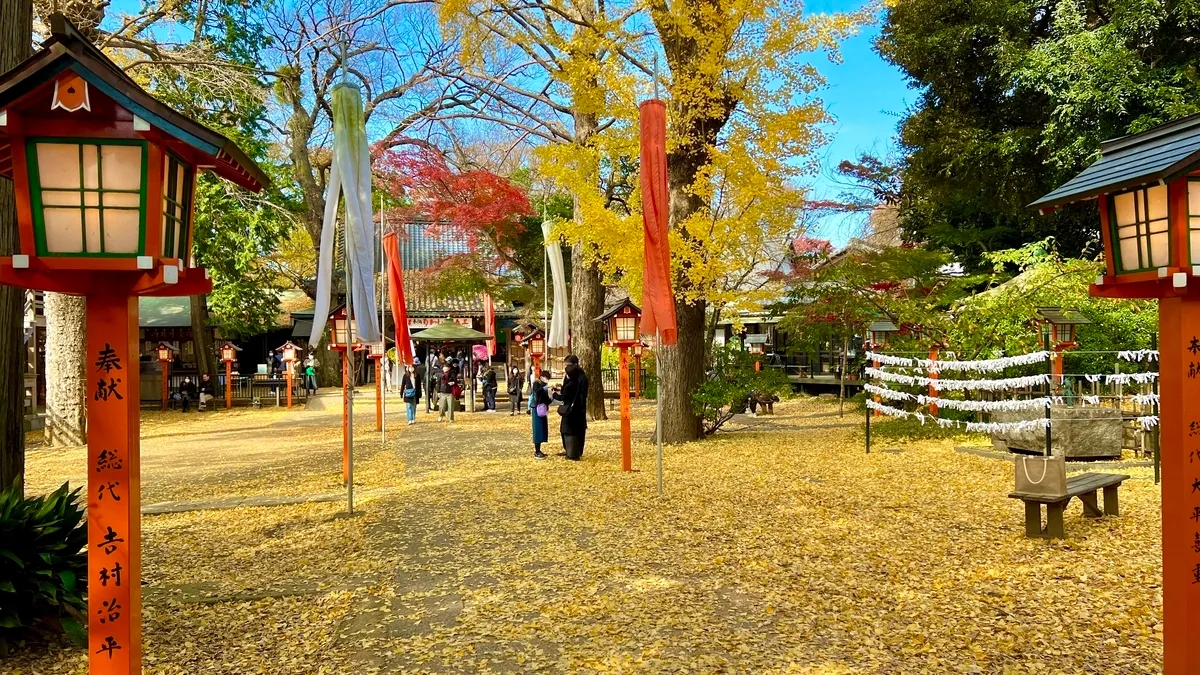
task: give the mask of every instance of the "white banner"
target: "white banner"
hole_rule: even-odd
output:
[[[553,297],[551,322],[546,337],[546,345],[551,348],[568,346],[569,330],[569,310],[564,261],[560,244],[557,239],[551,237],[551,225],[547,222],[542,222],[542,229],[547,256],[549,260],[552,277],[552,293]]]

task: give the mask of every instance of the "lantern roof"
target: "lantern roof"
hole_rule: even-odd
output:
[[[49,111],[55,82],[63,72],[72,71],[94,88],[94,100],[90,105],[98,110],[122,108],[169,136],[194,149],[218,175],[256,193],[271,183],[264,172],[232,142],[220,134],[177,112],[148,93],[122,69],[91,43],[61,13],[50,16],[51,35],[32,56],[8,72],[0,75],[0,111],[19,108],[28,103],[40,111]],[[13,165],[4,125],[0,125],[0,176],[12,179]]]
[[[899,332],[899,329],[894,322],[888,319],[883,319],[874,321],[870,324],[868,330],[871,332]]]
[[[764,345],[769,344],[769,334],[762,333],[760,334],[747,334],[744,340],[746,344],[762,344]]]
[[[1047,307],[1040,307],[1036,310],[1038,317],[1055,325],[1083,325],[1093,323],[1081,314],[1077,308]]]
[[[162,349],[164,348],[174,352],[180,351],[171,345],[164,341],[160,341],[155,349]]]
[[[494,339],[492,336],[458,324],[447,318],[440,324],[423,330],[411,336],[414,342],[428,341],[443,342],[479,342]]]
[[[244,350],[242,348],[232,343],[232,342],[227,341],[222,343],[221,349],[227,348],[225,347],[231,348],[239,352]]]
[[[1030,205],[1044,211],[1070,203],[1094,198],[1098,196],[1148,184],[1169,182],[1200,167],[1200,114],[1193,114],[1143,132],[1105,141],[1101,145],[1101,157],[1082,172],[1050,193]]]
[[[632,302],[630,298],[625,298],[605,311],[602,315],[598,316],[596,320],[601,321],[605,321],[612,318],[622,311],[621,310],[628,306],[632,308],[634,312],[640,314],[641,312],[640,308]]]

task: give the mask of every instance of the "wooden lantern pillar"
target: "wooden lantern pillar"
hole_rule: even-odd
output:
[[[383,359],[386,355],[383,342],[371,343],[368,348],[368,358],[374,361],[375,365],[376,395],[376,430],[380,432],[383,428],[383,398],[382,381],[383,377],[382,364]]]
[[[596,320],[605,321],[608,345],[619,349],[619,378],[621,433],[621,459],[622,471],[632,471],[631,434],[631,411],[629,365],[630,350],[640,343],[640,309],[627,298],[608,310]]]
[[[236,352],[240,350],[231,343],[227,342],[221,347],[221,359],[225,367],[225,406],[227,410],[231,409],[232,403],[232,365],[237,360]]]
[[[254,192],[269,182],[260,169],[226,138],[175,112],[145,92],[59,13],[49,16],[51,41],[17,68],[0,75],[0,177],[13,180],[20,254],[0,258],[0,285],[85,296],[88,445],[87,455],[88,657],[90,675],[129,675],[141,672],[140,401],[138,296],[196,296],[212,291],[205,270],[192,265],[191,243],[195,173],[203,168]]]
[[[352,403],[351,393],[349,385],[350,380],[348,352],[350,348],[349,341],[347,311],[343,304],[334,310],[329,317],[330,322],[333,328],[331,340],[328,347],[331,351],[339,352],[341,356],[342,368],[342,385],[343,401],[342,412],[343,448],[343,482],[348,484],[350,468],[350,432],[349,425],[350,407]]]
[[[642,396],[642,359],[644,350],[646,346],[641,340],[635,343],[631,349],[631,353],[634,358],[635,364],[634,369],[635,381],[633,397],[640,400]]]
[[[1200,380],[1195,376],[1200,365],[1200,240],[1192,223],[1200,220],[1200,119],[1192,116],[1137,134],[1102,143],[1102,157],[1079,175],[1031,205],[1045,213],[1072,202],[1097,199],[1105,258],[1104,272],[1089,289],[1093,296],[1111,298],[1155,298],[1159,299],[1160,426],[1162,483],[1163,667],[1164,675],[1200,674],[1200,490],[1200,433]]]
[[[156,355],[160,365],[162,374],[161,401],[161,411],[168,411],[170,392],[169,378],[170,368],[170,364],[173,358],[174,348],[162,341],[156,348]]]
[[[286,392],[286,401],[287,409],[291,411],[293,400],[294,372],[295,363],[298,359],[298,351],[301,349],[289,340],[279,348],[282,354],[281,359],[284,365],[284,369]]]
[[[1036,309],[1038,318],[1036,322],[1042,347],[1050,353],[1051,377],[1053,385],[1061,385],[1064,378],[1063,351],[1077,347],[1076,326],[1092,323],[1082,315],[1077,308],[1056,307],[1040,307]]]

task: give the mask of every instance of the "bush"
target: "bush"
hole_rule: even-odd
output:
[[[706,435],[711,435],[736,414],[744,411],[750,394],[783,396],[791,390],[790,382],[780,369],[765,367],[760,371],[755,370],[753,357],[736,345],[713,348],[713,364],[706,380],[692,395],[693,409],[704,420],[704,431]]]
[[[67,483],[48,496],[23,498],[19,481],[0,494],[0,648],[8,640],[62,631],[77,637],[83,630],[87,573],[85,507],[78,502],[79,489],[70,492]]]

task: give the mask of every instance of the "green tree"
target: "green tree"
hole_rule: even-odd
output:
[[[1193,39],[1200,25],[1200,5],[1194,0],[1166,3],[1137,0],[979,0],[952,3],[941,0],[897,0],[889,5],[878,52],[902,70],[921,95],[901,124],[899,140],[904,156],[902,218],[909,237],[951,249],[968,266],[987,267],[983,255],[1055,236],[1065,256],[1096,250],[1098,220],[1094,204],[1073,205],[1043,217],[1031,212],[1026,206],[1075,174],[1095,158],[1101,140],[1143,130],[1158,123],[1200,110],[1200,81],[1194,71],[1200,48]]]

